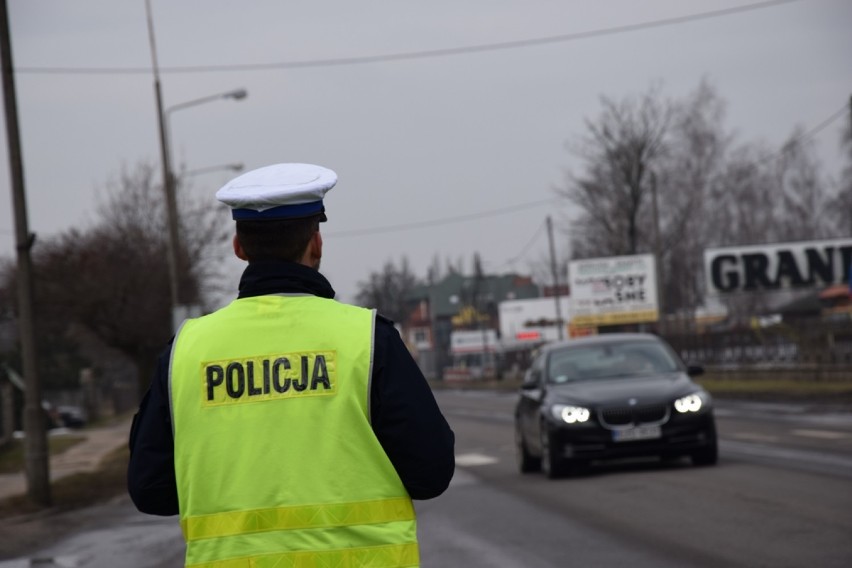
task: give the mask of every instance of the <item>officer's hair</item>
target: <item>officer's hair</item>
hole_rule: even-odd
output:
[[[325,217],[322,214],[304,218],[273,220],[244,220],[236,222],[236,235],[249,261],[272,260],[282,260],[294,262],[299,262],[302,258],[310,240],[319,229],[319,223]]]

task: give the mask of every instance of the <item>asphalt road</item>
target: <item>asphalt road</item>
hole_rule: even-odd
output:
[[[718,466],[693,468],[687,460],[663,464],[653,461],[627,462],[597,467],[580,477],[550,481],[539,475],[520,475],[515,468],[511,417],[515,394],[439,391],[436,395],[457,436],[457,473],[448,492],[436,500],[418,503],[422,566],[448,568],[542,568],[570,566],[630,567],[849,567],[852,563],[852,412],[805,406],[719,402],[717,412],[721,442]],[[181,566],[183,547],[176,519],[148,517],[135,512],[125,497],[105,506],[77,513],[80,530],[23,558],[0,562],[0,568],[26,567],[36,557],[40,566],[123,566],[129,568]]]
[[[457,434],[456,456],[464,482],[453,487],[447,496],[423,507],[424,566],[508,567],[605,566],[739,566],[852,567],[852,413],[811,406],[717,402],[718,427],[721,439],[719,465],[699,469],[684,461],[662,464],[655,461],[625,462],[597,467],[581,477],[550,481],[539,475],[516,474],[511,419],[516,394],[437,392],[440,403]],[[494,560],[477,561],[475,551],[485,541]],[[458,550],[441,551],[440,537],[446,533],[462,535],[446,547]]]

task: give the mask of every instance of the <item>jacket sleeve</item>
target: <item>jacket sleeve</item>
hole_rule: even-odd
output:
[[[174,461],[174,446],[170,414],[168,387],[168,374],[170,355],[169,348],[158,359],[156,371],[150,386],[141,403],[138,412],[134,417],[129,439],[130,455],[127,478],[128,490],[133,502],[139,511],[149,514],[166,516],[179,514]]]
[[[412,499],[428,499],[436,497],[446,490],[454,473],[454,434],[443,415],[425,378],[394,327],[389,320],[377,316],[376,324],[371,399],[371,418],[373,430]]]

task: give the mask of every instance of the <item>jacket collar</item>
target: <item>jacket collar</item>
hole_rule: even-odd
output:
[[[308,294],[330,299],[334,298],[335,292],[326,278],[316,270],[298,263],[283,261],[265,260],[261,261],[250,262],[242,275],[239,286],[239,298],[243,298],[273,294]]]

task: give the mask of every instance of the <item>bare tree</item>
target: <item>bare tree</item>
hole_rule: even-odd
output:
[[[832,236],[834,231],[832,226],[824,221],[830,217],[831,198],[828,181],[823,173],[823,169],[813,155],[812,147],[804,141],[801,129],[796,129],[784,146],[776,161],[776,172],[778,192],[779,240],[805,240]]]
[[[829,209],[837,231],[842,236],[852,236],[852,122],[848,122],[841,138],[841,148],[845,157],[845,164],[841,173],[836,195],[831,201]],[[852,107],[849,112],[852,113]]]
[[[663,99],[657,87],[637,98],[627,98],[617,104],[604,97],[602,113],[595,122],[587,121],[588,134],[583,140],[578,153],[585,161],[585,171],[581,177],[569,177],[565,188],[559,191],[580,208],[580,214],[572,224],[572,247],[575,257],[610,256],[651,252],[657,255],[660,268],[662,294],[667,312],[693,308],[701,302],[701,251],[712,228],[711,219],[705,214],[714,182],[721,174],[730,137],[721,127],[725,106],[708,82],[702,82],[694,92],[680,102]]]
[[[135,365],[140,393],[145,389],[150,379],[157,354],[164,348],[172,331],[167,270],[165,216],[160,190],[155,183],[155,168],[148,164],[141,164],[131,171],[124,170],[117,179],[110,182],[98,211],[100,219],[89,228],[74,228],[39,242],[34,250],[36,281],[35,295],[40,319],[54,333],[85,333],[126,356]],[[226,252],[222,240],[227,237],[228,228],[218,208],[181,201],[194,206],[182,212],[189,221],[183,224],[182,270],[179,279],[187,301],[200,301],[206,280],[212,280],[221,263],[210,261],[217,251]]]
[[[696,90],[684,99],[673,104],[673,118],[666,142],[667,150],[654,169],[652,181],[658,204],[658,220],[651,215],[645,217],[644,232],[655,236],[652,249],[658,258],[664,311],[694,310],[702,301],[701,279],[703,257],[702,253],[707,241],[707,233],[711,229],[706,212],[714,206],[709,198],[711,186],[720,174],[731,138],[722,127],[726,106],[711,86],[704,80]]]
[[[180,226],[179,275],[178,277],[181,303],[204,305],[209,297],[222,289],[222,259],[229,250],[227,243],[233,232],[232,224],[227,221],[228,208],[210,198],[200,198],[192,193],[190,187],[179,180],[177,189]],[[152,246],[167,247],[166,211],[162,193],[157,184],[158,168],[148,163],[141,163],[132,171],[122,170],[118,178],[110,182],[98,208],[99,218],[98,227],[120,239],[142,237]],[[165,259],[165,251],[159,258]]]
[[[432,259],[427,269],[426,283],[431,286],[437,284],[443,277],[444,273],[442,270],[439,257],[436,253],[432,258]]]
[[[741,245],[766,242],[776,231],[776,200],[774,176],[770,168],[766,166],[766,154],[754,145],[742,145],[734,149],[721,174],[714,182],[710,195],[713,206],[707,210],[712,227],[707,236],[707,246]]]
[[[398,266],[391,260],[386,261],[381,271],[371,273],[366,281],[359,282],[356,297],[356,301],[359,305],[370,308],[374,308],[381,314],[397,322],[404,322],[409,313],[408,295],[419,284],[419,280],[412,271],[408,259],[403,256]]]
[[[587,134],[581,141],[575,152],[585,160],[585,172],[579,177],[568,176],[567,187],[557,191],[578,206],[583,213],[574,223],[574,242],[572,247],[577,256],[635,254],[639,252],[647,238],[641,231],[640,216],[650,212],[653,170],[666,151],[665,139],[671,124],[673,111],[670,103],[660,99],[657,87],[637,98],[627,98],[619,102],[605,97],[600,98],[604,110],[595,121],[586,120]]]

